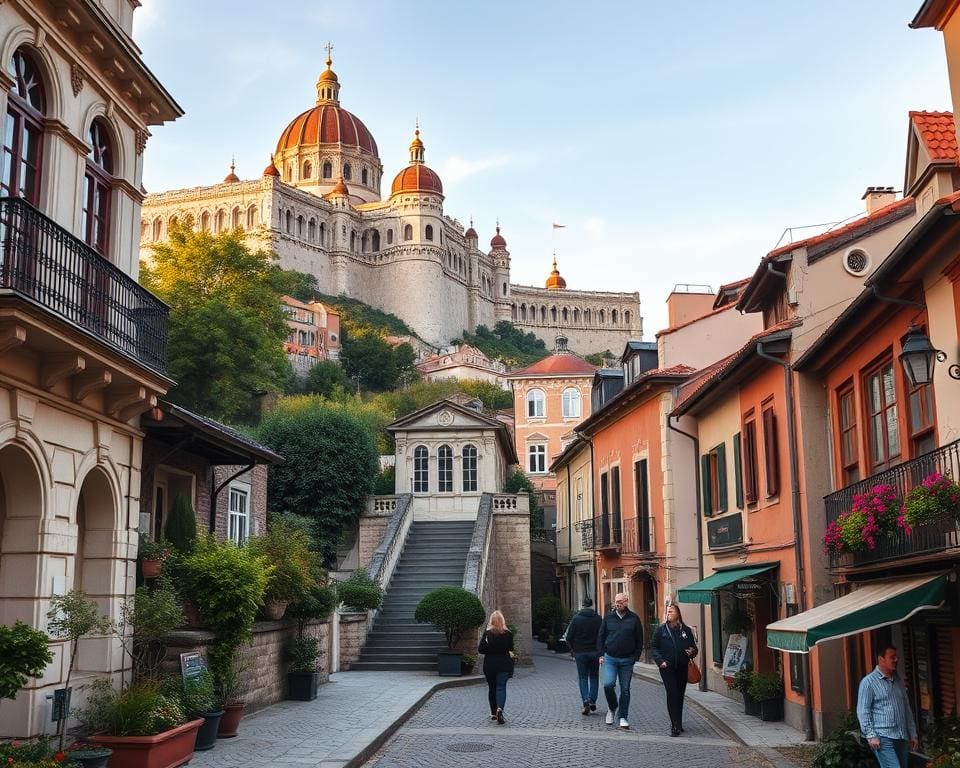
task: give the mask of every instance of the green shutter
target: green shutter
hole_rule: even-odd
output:
[[[709,454],[701,455],[701,482],[703,506],[703,512],[704,516],[712,516],[710,465],[710,459]]]
[[[715,450],[717,457],[718,487],[718,510],[722,513],[727,511],[727,479],[725,461],[725,443],[720,443]]]
[[[742,468],[742,457],[741,434],[737,433],[733,437],[734,457],[735,481],[735,490],[736,504],[737,508],[742,510],[744,508]]]
[[[721,604],[720,593],[714,592],[711,599],[711,632],[713,663],[722,666],[724,653],[722,633]]]

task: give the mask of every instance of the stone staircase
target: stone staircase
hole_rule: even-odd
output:
[[[474,528],[474,521],[430,521],[412,523],[386,592],[382,609],[376,620],[357,661],[351,665],[350,670],[367,670],[436,671],[436,652],[446,650],[445,637],[428,624],[418,624],[414,618],[415,607],[426,593],[439,586],[462,586],[464,567]]]

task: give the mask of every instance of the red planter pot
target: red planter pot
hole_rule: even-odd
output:
[[[109,760],[110,768],[175,768],[189,762],[193,755],[197,732],[204,721],[201,717],[171,730],[152,736],[133,736],[125,737],[97,734],[91,739],[94,743],[108,747],[114,751]]]
[[[217,738],[231,738],[237,735],[239,724],[244,712],[245,703],[229,704],[224,705],[224,712],[218,729]]]
[[[141,561],[141,567],[144,579],[153,579],[159,577],[161,573],[164,561],[159,559],[145,559]]]

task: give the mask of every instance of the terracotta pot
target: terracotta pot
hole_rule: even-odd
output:
[[[141,568],[144,579],[153,579],[159,577],[161,573],[164,560],[159,559],[145,559],[141,561]]]
[[[171,730],[152,736],[133,736],[125,737],[95,734],[92,740],[96,744],[111,748],[113,752],[109,759],[109,768],[176,768],[189,762],[193,755],[197,731],[203,723],[203,719],[196,719]]]
[[[289,601],[275,600],[271,600],[266,602],[264,609],[264,613],[268,619],[276,621],[282,619],[288,606]]]
[[[220,721],[217,736],[219,738],[231,738],[237,735],[239,724],[244,712],[245,703],[228,704],[224,705],[224,713]]]

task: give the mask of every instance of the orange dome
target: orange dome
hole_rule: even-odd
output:
[[[565,289],[567,284],[558,271],[555,257],[554,256],[553,268],[545,284],[545,288],[553,290]]]
[[[346,185],[342,176],[340,176],[336,184],[328,195],[335,195],[333,194],[348,196],[349,192],[347,185]]]
[[[496,232],[495,236],[491,239],[490,244],[491,248],[506,248],[507,243],[500,233],[499,223],[496,227]]]
[[[277,153],[296,148],[302,145],[337,144],[356,147],[365,152],[377,157],[378,149],[372,134],[356,116],[334,103],[323,103],[305,111],[292,120],[281,135],[276,148]]]
[[[240,179],[235,173],[235,164],[232,159],[230,167],[230,173],[223,179],[224,183],[236,183],[240,181]]]
[[[263,176],[279,177],[280,173],[271,159],[268,165],[263,172]]]
[[[437,174],[430,168],[422,164],[413,164],[399,172],[393,181],[391,194],[406,192],[427,192],[443,194],[442,182]]]
[[[471,237],[475,238],[478,236],[476,231],[471,225],[471,227],[467,229],[465,233],[465,237]]]

